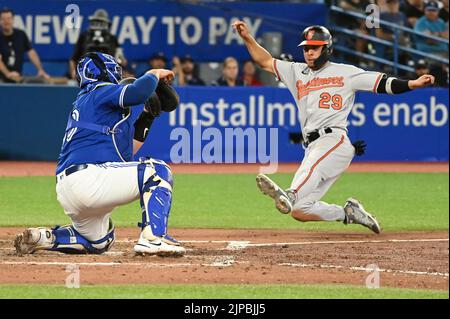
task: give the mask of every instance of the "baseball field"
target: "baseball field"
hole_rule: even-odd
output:
[[[258,167],[249,165],[174,165],[174,201],[169,226],[170,234],[182,242],[188,250],[186,256],[179,258],[148,257],[135,256],[131,250],[140,232],[136,224],[140,219],[140,211],[138,202],[117,209],[112,216],[117,228],[116,243],[111,251],[102,255],[69,255],[47,252],[21,257],[15,255],[12,242],[15,236],[27,226],[50,226],[67,224],[69,220],[64,214],[56,199],[53,163],[0,162],[0,298],[448,298],[449,240],[449,186],[448,163],[436,164],[354,164],[337,182],[326,195],[325,200],[342,205],[348,197],[353,196],[361,200],[367,210],[376,215],[383,228],[383,234],[377,235],[358,225],[344,225],[340,223],[300,223],[278,212],[271,201],[259,193],[255,183]],[[281,185],[288,187],[296,168],[296,164],[285,164],[272,178]],[[79,288],[69,289],[74,277],[79,281]]]

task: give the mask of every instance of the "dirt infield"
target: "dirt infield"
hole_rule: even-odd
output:
[[[132,248],[140,230],[127,228],[118,229],[116,242],[111,252],[99,256],[85,255],[66,255],[50,252],[38,252],[33,255],[21,257],[15,255],[12,244],[13,236],[22,230],[17,228],[0,228],[0,284],[64,284],[69,273],[65,270],[68,265],[79,265],[81,284],[223,284],[343,284],[364,285],[369,274],[366,270],[367,265],[376,264],[380,269],[380,285],[386,287],[431,289],[448,290],[449,247],[448,232],[437,232],[391,233],[382,235],[329,233],[275,230],[173,229],[173,235],[180,239],[188,250],[186,256],[177,258],[150,256],[134,256]]]
[[[140,231],[136,228],[122,228],[117,230],[117,240],[112,250],[104,255],[66,255],[50,252],[42,252],[22,257],[16,256],[12,244],[15,235],[24,229],[20,228],[0,228],[0,284],[64,284],[68,275],[67,266],[79,265],[81,284],[243,284],[341,284],[364,285],[369,274],[366,270],[368,265],[375,265],[379,268],[380,286],[389,287],[448,290],[449,248],[449,232],[415,232],[389,233],[378,235],[355,233],[331,233],[284,230],[183,229],[172,230],[174,236],[181,240],[188,251],[185,257],[177,258],[166,258],[154,256],[135,256],[132,249]],[[350,167],[349,172],[448,172],[448,163],[355,163]],[[41,162],[0,162],[0,176],[54,176],[55,163]],[[192,165],[172,165],[174,173],[258,173],[260,167],[256,165]],[[299,164],[280,164],[278,172],[294,173]]]
[[[420,162],[396,163],[385,162],[381,163],[352,163],[347,172],[445,172],[449,172],[449,162],[432,162],[426,163]],[[262,166],[258,164],[171,164],[170,166],[175,174],[179,173],[188,174],[212,174],[223,173],[227,174],[240,173],[259,173]],[[56,164],[53,162],[27,162],[5,161],[0,161],[0,176],[54,176]],[[276,172],[281,173],[295,173],[300,163],[279,163]]]

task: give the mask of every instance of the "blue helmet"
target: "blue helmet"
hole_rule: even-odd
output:
[[[77,65],[76,76],[78,81],[81,88],[89,84],[96,82],[108,82],[118,84],[122,77],[122,68],[111,55],[99,52],[88,52],[80,59]]]

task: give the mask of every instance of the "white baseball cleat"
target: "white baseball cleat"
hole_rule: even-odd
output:
[[[292,210],[292,202],[287,193],[282,189],[274,182],[264,174],[259,174],[256,178],[257,185],[261,192],[266,195],[270,197],[275,201],[275,205],[278,210],[283,214],[289,214]]]
[[[359,224],[364,226],[370,229],[377,234],[381,233],[381,228],[377,220],[371,214],[367,212],[359,201],[353,198],[349,198],[346,203],[344,207],[345,217],[344,224]]]
[[[173,256],[181,256],[185,254],[186,250],[181,246],[179,242],[167,235],[160,237],[155,236],[147,234],[143,231],[137,243],[134,247],[134,251],[138,254],[143,255]]]
[[[54,237],[52,233],[51,229],[43,227],[36,228],[30,228],[26,229],[23,233],[17,235],[14,241],[15,250],[18,255],[31,254],[38,250],[51,248],[53,245]]]

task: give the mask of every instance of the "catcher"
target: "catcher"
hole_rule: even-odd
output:
[[[58,201],[72,221],[71,225],[51,229],[45,227],[29,228],[17,236],[14,244],[18,254],[30,254],[38,250],[47,250],[67,253],[100,254],[110,250],[115,238],[113,222],[110,217],[114,208],[140,199],[142,212],[141,233],[134,250],[138,254],[181,255],[186,251],[179,242],[167,235],[167,227],[172,200],[172,175],[169,167],[164,161],[148,158],[142,158],[133,162],[133,156],[143,144],[154,120],[162,111],[169,112],[174,110],[179,102],[179,97],[167,82],[173,79],[172,71],[161,69],[152,69],[138,79],[122,79],[121,68],[112,56],[103,53],[89,52],[80,59],[77,65],[77,78],[81,89],[74,103],[69,117],[56,171],[56,189]],[[131,119],[132,107],[146,103],[136,122],[132,123]]]

